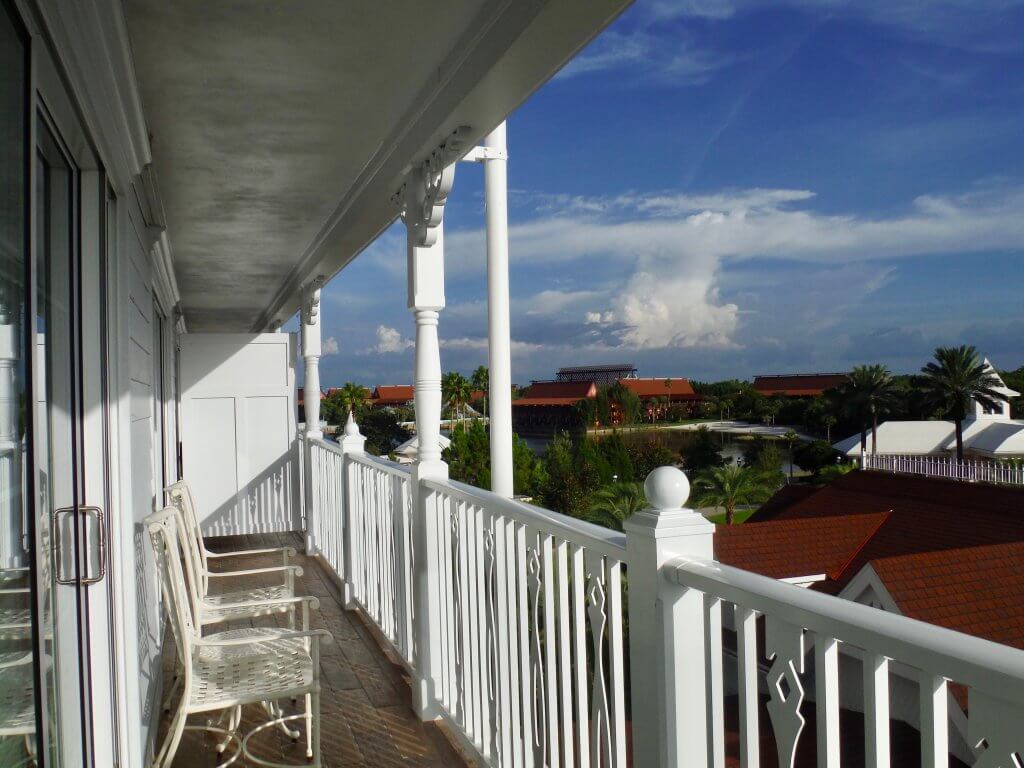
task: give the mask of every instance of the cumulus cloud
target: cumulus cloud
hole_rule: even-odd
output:
[[[1024,241],[1024,188],[980,184],[961,194],[921,196],[907,203],[901,211],[889,216],[819,212],[812,190],[751,188],[698,195],[667,191],[592,198],[553,195],[539,196],[537,215],[511,227],[511,249],[516,265],[577,263],[587,276],[608,265],[629,275],[611,288],[543,291],[519,302],[515,313],[562,318],[576,310],[584,325],[618,324],[612,337],[601,336],[601,342],[644,348],[663,346],[712,348],[734,346],[744,307],[735,300],[722,300],[722,272],[727,267],[770,260],[804,264],[805,299],[800,302],[810,323],[812,314],[834,322],[842,310],[883,286],[892,274],[892,266],[856,267],[893,262],[906,257],[1019,249]],[[478,268],[484,232],[476,230],[455,233],[446,240],[450,269],[468,272]],[[830,285],[826,307],[813,298],[821,285]]]
[[[440,346],[445,349],[454,350],[487,351],[488,347],[488,339],[484,337],[457,337],[459,338],[444,339],[440,340]],[[510,341],[512,354],[528,353],[542,349],[543,345],[535,343],[514,340]]]
[[[322,356],[339,355],[339,345],[335,337],[332,336],[322,341]]]
[[[385,354],[401,352],[414,346],[414,342],[410,339],[404,338],[399,330],[383,325],[378,325],[376,331],[376,344],[373,350],[380,354]]]

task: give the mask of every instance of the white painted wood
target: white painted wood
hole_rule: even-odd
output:
[[[922,670],[919,677],[920,693],[920,713],[921,759],[922,768],[948,768],[949,760],[949,747],[948,688],[946,678]]]
[[[886,657],[865,652],[863,662],[865,731],[865,763],[868,768],[890,768],[890,718],[889,695],[889,661]]]
[[[738,634],[738,671],[740,730],[740,760],[742,768],[757,768],[759,763],[758,668],[757,664],[756,631],[757,612],[737,604],[735,622]]]
[[[659,597],[667,587],[660,570],[671,557],[686,552],[705,557],[712,557],[714,526],[693,510],[683,507],[689,495],[689,484],[683,471],[665,466],[652,471],[643,485],[650,507],[633,515],[623,524],[627,536],[625,560],[629,567],[629,607],[633,745],[633,760],[636,765],[672,764],[673,756],[689,755],[689,759],[702,763],[707,739],[706,723],[703,612],[702,597],[695,592],[681,599],[676,595]],[[668,648],[666,635],[676,632],[676,621],[694,628],[692,633],[680,631]],[[622,587],[617,581],[608,585],[609,594],[614,597]],[[616,618],[612,613],[611,632],[620,632]],[[682,693],[685,687],[700,691],[698,695]]]
[[[838,768],[840,763],[839,690],[839,652],[838,643],[834,638],[818,634],[815,638],[815,673],[817,721],[817,756],[819,768]]]
[[[510,498],[513,494],[513,467],[511,389],[511,356],[509,278],[506,126],[504,121],[485,138],[485,146],[492,151],[484,162],[487,256],[489,385],[488,404],[492,491]],[[571,754],[571,740],[567,740],[567,760]]]
[[[574,543],[571,547],[573,623],[572,637],[573,651],[573,684],[576,708],[575,713],[578,731],[577,738],[577,752],[580,768],[590,768],[588,706],[589,694],[588,690],[586,645],[587,639],[586,609],[584,592],[586,583],[585,570],[585,549]]]
[[[558,708],[557,666],[556,653],[555,592],[553,554],[553,537],[545,534],[540,536],[544,622],[544,680],[546,700],[547,764],[551,768],[557,768],[560,764]]]
[[[716,768],[725,768],[725,731],[724,708],[723,654],[722,635],[722,600],[705,594],[704,600],[706,635],[707,690],[708,724],[711,758],[711,767]]]
[[[557,579],[558,647],[559,651],[558,668],[558,677],[560,685],[561,715],[561,725],[564,762],[567,767],[575,765],[573,732],[572,659],[572,643],[570,633],[569,578],[568,543],[560,540],[555,543],[554,557]]]
[[[301,529],[298,471],[298,451],[295,400],[295,340],[292,334],[186,334],[181,341],[182,431],[183,475],[195,492],[204,531],[212,535],[236,535]]]

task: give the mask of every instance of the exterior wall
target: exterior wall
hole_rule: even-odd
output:
[[[126,746],[131,759],[142,765],[151,752],[159,716],[160,675],[159,670],[162,634],[160,598],[151,546],[140,521],[163,503],[161,470],[164,463],[159,414],[165,404],[156,402],[156,380],[160,369],[155,322],[159,307],[154,300],[153,275],[142,214],[132,198],[122,197],[117,202],[117,240],[110,262],[108,322],[117,353],[110,361],[109,377],[113,433],[117,435],[113,479],[117,486],[117,500],[111,515],[111,538],[116,537],[121,556],[113,560],[121,592],[117,624],[120,631]],[[169,354],[174,348],[164,344],[165,368]]]

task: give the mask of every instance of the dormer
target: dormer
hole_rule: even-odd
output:
[[[1010,402],[1006,401],[999,401],[995,403],[995,408],[989,408],[976,401],[972,402],[972,410],[969,417],[977,420],[1006,421],[1010,420]],[[987,372],[997,379],[998,385],[994,388],[1011,399],[1021,394],[1007,387],[1005,383],[986,357],[984,362]]]

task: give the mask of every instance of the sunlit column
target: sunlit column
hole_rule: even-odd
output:
[[[302,312],[301,335],[302,355],[304,359],[304,406],[307,438],[322,438],[323,434],[320,428],[320,393],[319,360],[321,355],[320,298],[322,279],[318,277],[307,291]]]

